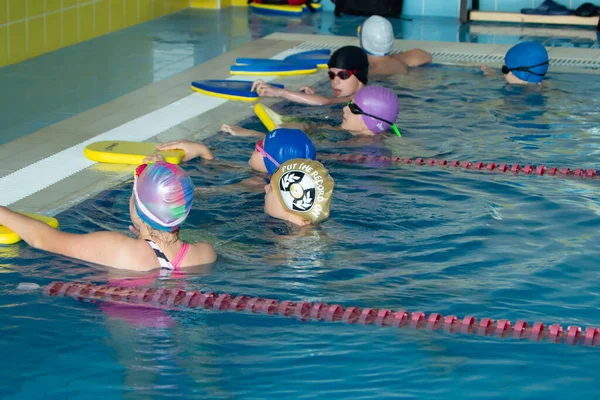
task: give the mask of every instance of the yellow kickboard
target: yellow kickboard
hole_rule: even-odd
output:
[[[173,164],[179,164],[185,155],[184,150],[179,150],[157,151],[156,146],[159,144],[157,143],[122,141],[100,141],[88,145],[84,150],[85,157],[93,161],[104,163],[109,163],[138,165],[142,164],[145,157],[154,153],[160,153],[166,161]]]
[[[300,5],[296,6],[292,5],[279,5],[256,3],[252,3],[248,6],[259,10],[276,11],[282,14],[288,13],[293,15],[294,14],[301,15],[302,12],[308,8],[305,4]],[[312,5],[313,9],[317,10],[321,10],[322,6],[321,3],[313,3]]]
[[[19,242],[21,239],[17,234],[8,228],[0,224],[0,244],[7,245],[13,244]],[[55,218],[50,217],[36,214],[26,213],[20,213],[22,214],[35,219],[43,222],[47,224],[53,228],[58,228],[59,224]]]
[[[282,124],[282,116],[274,111],[264,104],[259,103],[254,106],[254,111],[255,113],[266,128],[270,131],[274,130],[278,126]]]

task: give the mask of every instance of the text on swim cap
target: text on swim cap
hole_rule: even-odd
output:
[[[314,205],[312,212],[313,215],[318,218],[322,210],[322,206],[318,203],[324,202],[324,193],[323,178],[319,175],[319,171],[314,169],[313,167],[304,163],[301,163],[299,168],[307,173],[312,179],[315,186],[316,192],[316,196],[317,204]]]
[[[311,165],[304,163],[293,163],[295,164],[283,165],[282,170],[283,173],[294,170],[303,172],[309,176],[313,182],[316,192],[315,196],[317,202],[312,209],[311,212],[314,216],[318,218],[322,210],[322,206],[318,203],[324,202],[324,193],[323,178],[320,174],[319,171],[314,169]]]

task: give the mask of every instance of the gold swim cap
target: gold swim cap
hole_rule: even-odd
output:
[[[326,220],[329,216],[331,196],[334,186],[334,181],[324,166],[318,161],[307,159],[292,159],[280,165],[271,178],[271,186],[279,198],[284,208],[300,218],[316,223]]]

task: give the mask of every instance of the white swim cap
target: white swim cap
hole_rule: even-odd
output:
[[[359,32],[358,32],[362,49],[370,55],[379,56],[385,56],[391,52],[394,41],[394,34],[392,26],[389,20],[380,16],[375,15],[368,18],[359,28]]]

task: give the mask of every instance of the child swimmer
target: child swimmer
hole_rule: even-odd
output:
[[[512,47],[505,55],[505,65],[503,65],[501,70],[506,81],[510,84],[524,85],[531,84],[541,84],[549,68],[549,58],[547,50],[540,44],[536,42],[522,42]],[[484,64],[481,68],[485,75],[495,75],[494,71]]]
[[[133,238],[119,232],[102,231],[83,234],[74,234],[56,230],[43,223],[0,206],[0,223],[15,232],[29,245],[39,249],[77,259],[119,269],[138,271],[148,271],[159,268],[177,271],[182,268],[214,263],[216,259],[216,253],[210,243],[202,242],[188,244],[179,239],[179,230],[190,212],[194,195],[194,186],[189,176],[178,166],[164,162],[158,162],[151,165],[142,164],[136,169],[129,205],[129,211],[132,224],[129,229],[137,237]]]
[[[399,100],[395,93],[391,90],[380,86],[366,86],[356,92],[356,93],[343,109],[343,121],[339,127],[326,126],[330,128],[347,131],[354,136],[372,136],[380,134],[390,128],[400,137],[400,133],[395,123],[399,113]],[[263,134],[257,131],[246,129],[238,126],[226,124],[222,126],[221,130],[236,136],[262,136]],[[308,132],[316,129],[315,127],[308,124],[293,124]],[[282,128],[289,124],[281,124]]]
[[[262,97],[275,97],[284,98],[291,101],[309,105],[325,105],[332,104],[347,103],[356,92],[367,84],[368,78],[369,63],[366,54],[358,46],[344,46],[333,53],[330,58],[328,64],[328,75],[331,81],[334,97],[327,97],[317,94],[315,90],[309,87],[302,87],[299,92],[292,91],[285,89],[277,88],[261,80],[254,81],[251,91],[255,91]]]

